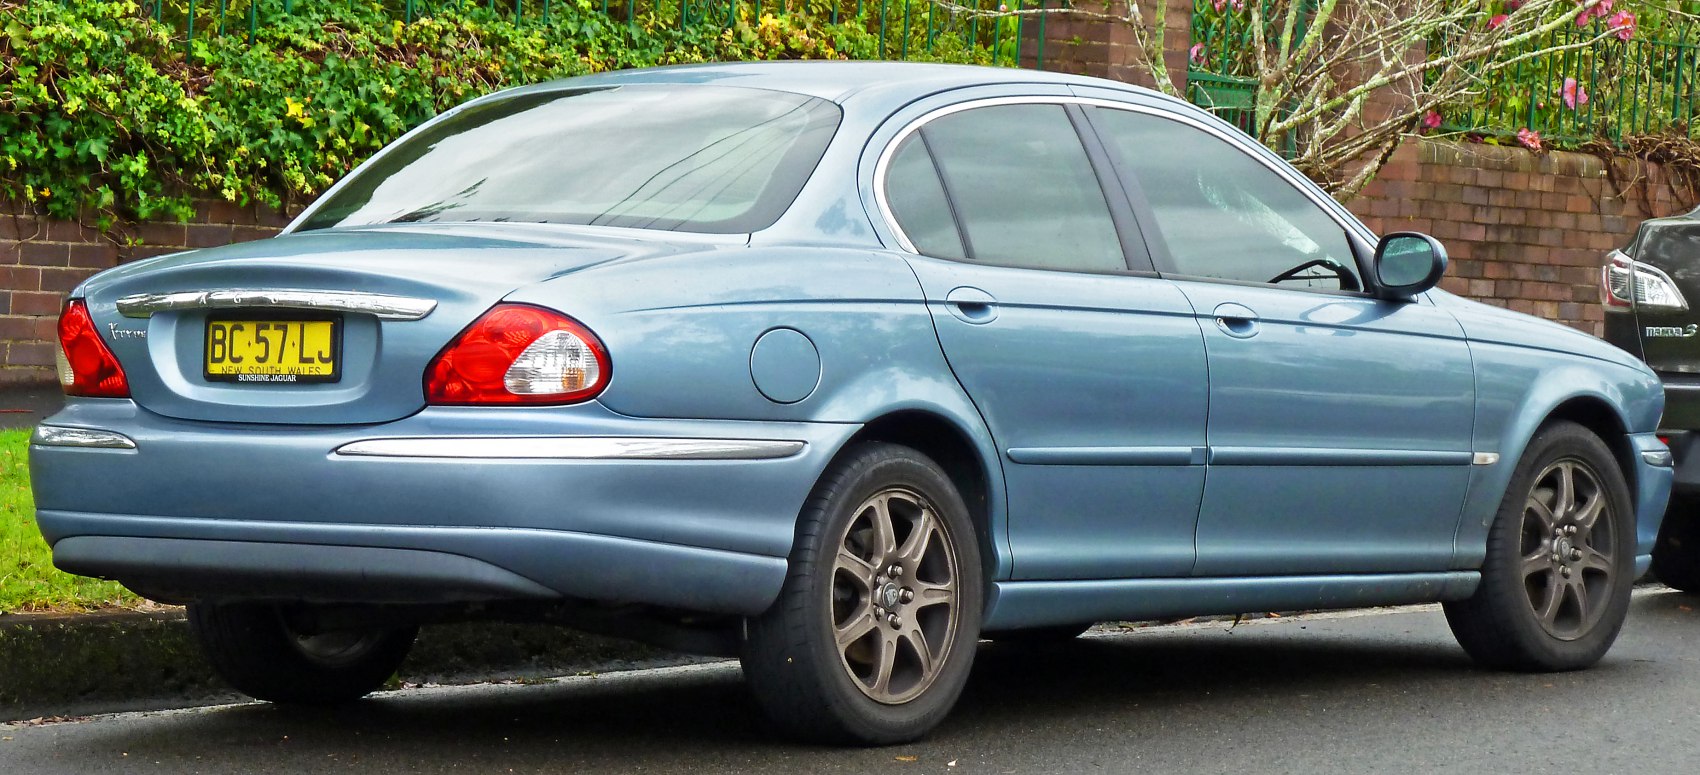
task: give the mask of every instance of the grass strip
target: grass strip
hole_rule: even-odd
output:
[[[63,573],[52,567],[51,552],[36,526],[34,504],[29,482],[28,449],[29,429],[0,430],[0,614],[49,610],[70,612],[140,605],[143,601],[117,584]]]

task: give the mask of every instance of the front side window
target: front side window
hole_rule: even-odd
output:
[[[745,233],[771,226],[793,201],[819,161],[840,120],[841,110],[830,102],[798,94],[744,88],[701,86],[629,86],[532,93],[475,105],[403,142],[330,196],[302,226],[302,230],[401,222],[499,221],[599,225],[712,233]]]
[[[1344,229],[1322,209],[1281,176],[1240,149],[1210,133],[1170,119],[1126,110],[1094,109],[1094,121],[1123,165],[1132,171],[1148,199],[1157,228],[1167,246],[1173,274],[1271,284],[1289,288],[1361,290],[1356,263]]]
[[[1020,104],[974,108],[933,119],[908,138],[895,154],[884,185],[894,217],[922,253],[947,257],[960,248],[973,261],[1004,265],[1082,271],[1115,271],[1128,269],[1106,199],[1081,142],[1063,106],[1054,104]],[[958,232],[954,236],[945,225],[943,214],[953,215]],[[939,188],[935,193],[928,178],[935,175]]]

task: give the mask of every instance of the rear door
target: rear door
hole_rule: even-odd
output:
[[[1193,533],[1202,486],[1206,379],[1202,338],[1186,299],[1171,283],[1156,277],[1118,191],[1106,193],[1093,160],[1102,150],[1082,140],[1078,107],[1039,99],[1004,99],[952,105],[924,118],[899,140],[887,161],[882,189],[891,212],[918,254],[909,259],[921,282],[947,359],[1003,452],[1015,579],[1067,579],[1186,575],[1193,564]]]

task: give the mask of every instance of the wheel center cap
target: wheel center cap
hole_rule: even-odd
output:
[[[1568,558],[1573,548],[1572,543],[1568,537],[1561,537],[1555,540],[1554,554],[1560,559]]]
[[[889,583],[883,586],[880,595],[885,607],[889,609],[895,607],[900,603],[901,597],[901,593],[899,587],[895,584]]]

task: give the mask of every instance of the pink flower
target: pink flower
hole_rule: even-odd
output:
[[[1221,12],[1227,4],[1227,0],[1212,0],[1212,5],[1215,11]]]
[[[1581,105],[1587,105],[1589,97],[1585,89],[1579,85],[1575,79],[1568,77],[1564,79],[1561,91],[1563,101],[1568,108],[1575,110]]]
[[[1516,138],[1519,144],[1533,151],[1539,151],[1542,149],[1540,133],[1527,128],[1522,128],[1516,134]]]
[[[1617,13],[1608,20],[1609,28],[1614,31],[1620,40],[1627,41],[1632,38],[1636,29],[1637,21],[1636,15],[1632,12],[1625,10]]]
[[[1425,132],[1437,129],[1442,125],[1442,115],[1435,111],[1431,110],[1422,117],[1421,124]]]
[[[1189,58],[1192,63],[1197,64],[1204,64],[1208,59],[1204,43],[1197,43],[1192,46],[1189,51]]]
[[[1494,16],[1488,21],[1488,29],[1496,29],[1503,25],[1509,18],[1507,14],[1499,14]]]

